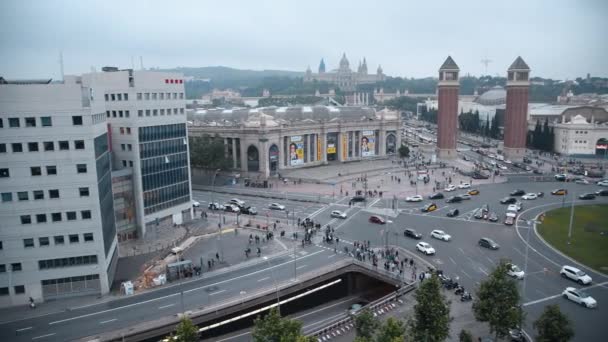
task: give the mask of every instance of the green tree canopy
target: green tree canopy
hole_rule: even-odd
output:
[[[572,339],[574,335],[574,331],[572,327],[572,324],[568,317],[561,312],[558,305],[550,305],[545,307],[545,308],[541,316],[532,324],[537,331],[536,341],[541,342],[566,342]]]
[[[423,281],[415,293],[415,297],[417,302],[414,308],[414,316],[411,325],[411,332],[415,341],[420,341],[435,342],[444,341],[449,335],[450,319],[450,303],[441,292],[441,284],[437,276],[433,275],[432,277]]]
[[[409,157],[410,151],[409,147],[407,145],[403,144],[399,147],[398,151],[399,155],[401,158],[405,158]]]
[[[514,280],[507,274],[509,265],[507,261],[502,260],[496,268],[480,285],[475,299],[473,305],[473,310],[476,320],[483,322],[487,322],[490,326],[490,331],[495,334],[497,339],[505,337],[509,333],[509,329],[521,325],[523,318],[523,312],[519,305],[520,297],[517,286]]]
[[[403,341],[405,337],[406,332],[406,328],[404,322],[398,319],[390,317],[379,327],[375,342],[388,342]]]
[[[191,165],[197,168],[214,170],[218,169],[227,170],[232,166],[232,160],[228,158],[225,153],[225,147],[223,139],[218,136],[201,135],[203,136],[191,137],[190,140],[190,157]]]
[[[363,309],[355,318],[355,323],[356,335],[361,338],[371,340],[373,337],[380,324],[378,319],[374,317],[372,312],[367,309]]]
[[[473,342],[473,338],[471,334],[468,330],[464,330],[464,329],[460,331],[459,336],[459,342]]]
[[[258,316],[254,322],[254,327],[252,332],[253,342],[312,342],[316,341],[301,334],[302,323],[299,321],[286,318],[282,318],[276,308],[272,308],[268,314],[262,318]]]
[[[175,333],[176,334],[171,336],[171,341],[180,342],[195,342],[199,340],[198,335],[198,329],[192,322],[188,317],[184,316],[176,328]]]

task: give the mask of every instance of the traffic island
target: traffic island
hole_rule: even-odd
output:
[[[572,207],[565,207],[549,211],[544,214],[544,219],[541,224],[537,224],[537,231],[546,242],[566,255],[585,265],[603,273],[608,273],[608,205],[595,205],[575,206],[573,213],[571,235],[569,231],[571,212]]]

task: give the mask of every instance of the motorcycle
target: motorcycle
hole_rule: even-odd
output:
[[[465,302],[473,300],[472,299],[472,298],[471,294],[465,291],[461,296],[461,302]]]
[[[454,294],[456,295],[460,295],[464,294],[465,290],[466,289],[462,286],[458,286],[455,291]]]

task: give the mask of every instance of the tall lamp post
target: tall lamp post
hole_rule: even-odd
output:
[[[275,288],[277,304],[277,308],[280,316],[280,303],[279,290],[276,279],[274,273],[274,272],[270,264],[268,257],[264,256],[263,259],[267,262],[268,266],[269,270],[270,269],[274,284]]]
[[[224,261],[223,256],[222,232],[222,213],[220,210],[220,214],[218,217],[219,220],[218,225],[219,240],[220,252],[220,259],[222,263]],[[217,174],[222,170],[218,168],[218,169],[215,170],[212,181],[211,199],[211,203],[215,203],[214,200],[214,194],[215,182]]]

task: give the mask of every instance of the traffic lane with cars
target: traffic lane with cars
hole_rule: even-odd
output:
[[[193,193],[193,199],[201,203],[200,209],[210,212],[218,212],[209,210],[208,206],[211,201],[221,204],[227,203],[230,199],[237,198],[245,201],[245,207],[251,206],[256,208],[258,212],[257,216],[268,216],[272,218],[283,220],[287,219],[287,212],[289,212],[289,218],[304,218],[310,216],[320,209],[324,208],[325,204],[289,200],[289,195],[287,195],[287,199],[265,198],[251,196],[217,193],[212,194],[211,192],[194,190]],[[268,208],[271,203],[278,203],[285,206],[285,210],[272,210]]]

